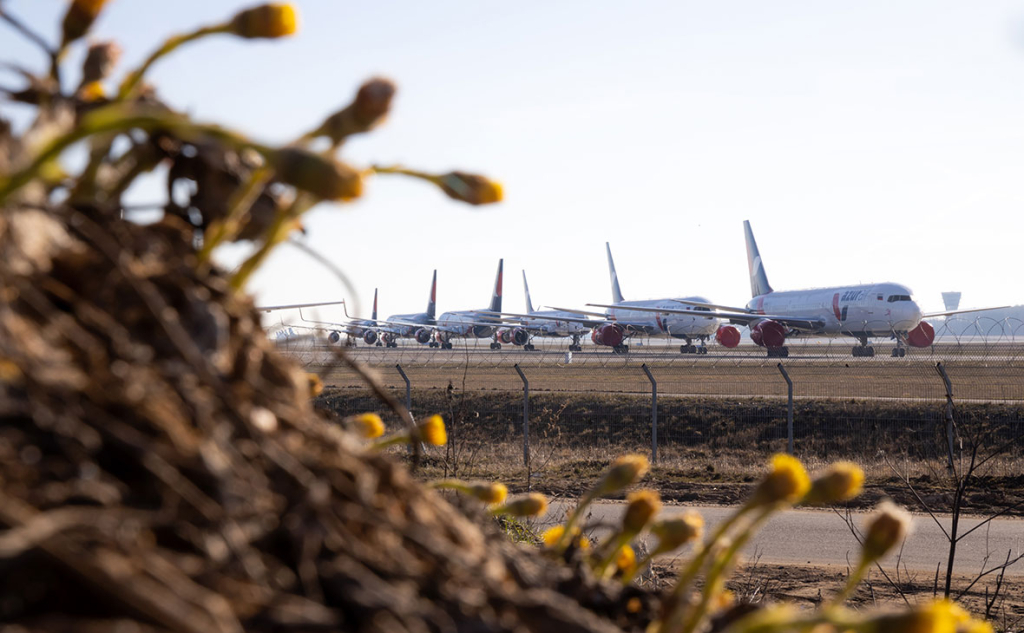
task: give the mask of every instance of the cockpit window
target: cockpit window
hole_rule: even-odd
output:
[[[908,302],[912,300],[909,295],[890,295],[887,300],[887,302]]]

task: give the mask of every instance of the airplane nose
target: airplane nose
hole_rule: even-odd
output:
[[[915,324],[919,323],[922,320],[923,312],[915,301],[911,301],[907,307],[907,314],[906,316],[907,320]]]

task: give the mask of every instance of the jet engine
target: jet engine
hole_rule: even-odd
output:
[[[373,345],[377,342],[378,336],[376,330],[368,329],[364,331],[362,338],[367,345]]]
[[[921,348],[930,346],[933,342],[935,337],[933,326],[922,320],[915,328],[908,333],[907,342],[911,346]]]
[[[415,331],[414,337],[416,341],[421,344],[426,344],[430,342],[432,337],[431,332],[428,328],[420,328]]]
[[[739,345],[741,335],[739,331],[736,327],[729,325],[723,325],[718,328],[715,335],[715,339],[719,345],[729,348],[733,348]]]
[[[591,333],[591,339],[595,344],[613,347],[617,347],[622,344],[625,337],[625,332],[622,326],[610,323],[599,326],[593,329]]]
[[[338,331],[331,331],[328,336],[328,341],[333,344],[339,343],[341,336]]]
[[[750,329],[751,339],[759,346],[770,348],[778,348],[784,346],[787,332],[786,328],[778,322],[769,319],[760,321]]]
[[[529,342],[529,334],[525,329],[519,328],[503,328],[497,332],[498,341],[504,344],[513,344],[518,346],[522,346]]]

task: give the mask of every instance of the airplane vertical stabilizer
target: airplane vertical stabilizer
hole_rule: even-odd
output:
[[[526,308],[527,314],[534,312],[534,309],[532,303],[525,273],[525,270],[523,270],[523,280],[525,296]]]
[[[374,298],[371,318],[375,323],[377,319],[378,305],[378,290],[379,289],[375,288]]]
[[[607,253],[612,293],[612,303],[620,303],[624,301],[620,288],[610,248],[610,244],[606,242]]]
[[[752,296],[755,297],[773,292],[767,278],[759,252],[751,229],[749,221],[744,221],[744,228],[747,254]]]
[[[494,289],[489,308],[490,311],[495,312],[500,312],[502,309],[502,292],[503,270],[503,259],[499,259],[499,264]]]
[[[432,322],[435,319],[436,311],[436,290],[437,272],[435,268],[433,272],[433,276],[430,294],[426,314]]]

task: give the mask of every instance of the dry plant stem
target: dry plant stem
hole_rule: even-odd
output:
[[[714,544],[719,541],[729,529],[733,526],[754,507],[748,503],[741,507],[731,516],[721,523],[706,541],[704,546],[695,552],[693,558],[679,577],[671,595],[676,603],[689,588],[705,561]]]
[[[270,170],[264,166],[253,172],[241,188],[237,190],[229,202],[228,211],[223,221],[214,221],[209,228],[204,239],[203,246],[197,256],[199,265],[203,266],[208,262],[213,250],[221,244],[234,238],[243,227],[243,220],[271,176]]]
[[[403,421],[410,436],[414,436],[417,431],[415,422],[411,414],[381,383],[378,378],[365,367],[354,360],[340,348],[335,348],[333,352],[334,356],[355,372],[369,386],[376,396],[383,402]],[[413,468],[418,466],[421,456],[422,448],[419,442],[412,442],[413,452]]]
[[[138,69],[130,73],[120,86],[117,101],[128,100],[146,72],[156,61],[170,53],[183,44],[213,34],[226,32],[230,27],[229,23],[200,28],[188,34],[169,37],[164,44],[150,55]]]
[[[700,623],[707,611],[713,597],[719,593],[723,587],[725,580],[724,575],[731,567],[739,551],[752,537],[763,524],[782,505],[774,504],[762,508],[758,514],[750,523],[732,542],[727,549],[716,557],[712,564],[706,579],[704,589],[699,603],[689,615],[683,628],[683,633],[692,633]],[[674,623],[682,614],[682,610],[678,604],[675,611],[667,620],[669,624],[668,630],[675,630]]]
[[[32,180],[46,162],[54,159],[70,146],[90,136],[110,132],[122,132],[135,128],[150,130],[157,128],[171,129],[183,137],[204,136],[223,142],[236,149],[251,148],[265,156],[271,152],[270,148],[249,141],[243,137],[217,126],[192,124],[174,116],[150,114],[137,114],[132,109],[121,106],[110,106],[86,116],[80,125],[66,134],[50,141],[28,166],[6,179],[0,179],[0,207],[6,202],[7,197]]]
[[[860,583],[866,571],[870,566],[873,561],[862,558],[847,580],[843,588],[831,599],[826,607],[826,610],[832,610],[840,608],[846,600],[853,592]]]
[[[396,174],[408,176],[428,181],[436,185],[440,184],[440,179],[434,175],[419,171],[408,169],[398,166],[381,166],[376,165],[369,167],[372,172],[380,174]]]
[[[287,243],[301,251],[328,269],[338,280],[353,299],[353,306],[354,314],[362,314],[355,287],[350,278],[336,265],[325,257],[302,242],[294,238],[288,238]]]

